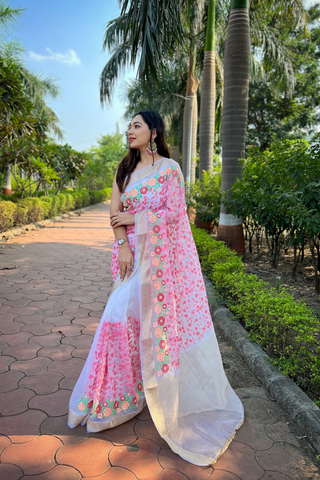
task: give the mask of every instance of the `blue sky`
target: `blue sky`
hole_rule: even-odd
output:
[[[119,14],[118,0],[94,0],[90,2],[83,0],[8,0],[8,4],[13,7],[26,8],[19,21],[19,25],[14,29],[12,36],[19,39],[23,44],[26,50],[26,64],[29,69],[37,73],[49,74],[53,76],[62,90],[62,97],[57,100],[48,100],[48,104],[54,109],[60,119],[65,135],[63,143],[68,143],[78,150],[86,150],[96,143],[96,139],[102,134],[115,132],[117,122],[120,122],[121,131],[125,130],[127,123],[123,121],[124,105],[119,98],[124,89],[124,84],[127,79],[134,78],[134,73],[132,69],[127,74],[122,75],[117,84],[114,94],[112,103],[110,107],[102,109],[99,102],[99,80],[100,74],[109,57],[108,52],[102,52],[103,35],[107,22]]]

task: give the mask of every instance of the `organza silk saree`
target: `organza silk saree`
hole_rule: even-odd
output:
[[[119,248],[115,240],[112,261],[112,272],[115,283],[94,338],[89,355],[70,399],[68,425],[73,427],[80,423],[87,425],[88,432],[96,432],[119,425],[138,414],[147,403],[156,428],[174,452],[195,465],[210,465],[222,454],[243,422],[243,406],[230,385],[224,372],[220,353],[211,318],[200,264],[190,228],[184,198],[184,180],[179,166],[174,160],[163,158],[151,165],[133,173],[121,200],[129,212],[135,215],[135,225],[127,227],[128,240],[134,256],[134,270],[128,279],[120,280],[118,261]]]

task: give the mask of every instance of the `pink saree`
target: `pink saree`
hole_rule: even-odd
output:
[[[186,211],[183,178],[179,165],[172,159],[163,158],[131,175],[130,182],[121,198],[130,213],[135,214],[135,224],[127,228],[128,239],[134,255],[134,269],[128,280],[120,281],[118,265],[118,247],[116,241],[113,248],[112,271],[115,282],[94,338],[89,355],[70,399],[68,425],[73,427],[80,423],[87,424],[87,432],[96,432],[119,425],[138,414],[147,403],[156,428],[174,452],[195,465],[211,465],[226,450],[236,431],[242,425],[244,416],[242,404],[230,385],[225,374],[211,318],[201,270]]]

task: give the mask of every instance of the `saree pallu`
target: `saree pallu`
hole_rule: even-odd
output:
[[[118,261],[119,248],[115,242],[113,250],[112,271],[115,283],[94,338],[89,355],[70,399],[68,425],[73,427],[80,423],[87,424],[87,432],[95,432],[121,424],[139,413],[147,403],[151,416],[158,431],[174,452],[195,465],[211,465],[225,451],[243,421],[244,415],[242,403],[231,387],[224,372],[220,353],[210,314],[202,273],[186,210],[184,195],[184,181],[179,165],[172,159],[163,158],[131,175],[130,181],[121,199],[129,212],[135,215],[135,225],[127,227],[128,240],[134,256],[134,270],[128,279],[120,280]]]

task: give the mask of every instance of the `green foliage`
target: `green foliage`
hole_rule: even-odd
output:
[[[8,230],[13,227],[15,218],[16,206],[16,204],[12,202],[8,201],[1,201],[0,204],[0,232]]]
[[[187,187],[186,202],[188,207],[192,207],[196,210],[198,219],[211,222],[219,217],[221,198],[221,164],[217,163],[212,172],[203,171],[202,180],[197,179],[194,183],[189,184]]]
[[[287,375],[294,379],[316,403],[320,403],[320,342],[315,338],[315,333],[319,331],[319,319],[300,301],[295,301],[292,295],[284,288],[277,290],[273,288],[268,289],[268,283],[260,280],[254,275],[245,274],[245,266],[240,258],[222,242],[217,242],[205,232],[191,225],[193,235],[203,269],[228,307],[248,330],[250,337],[264,348],[275,364]]]
[[[35,197],[30,197],[23,199],[19,199],[16,203],[6,200],[11,195],[1,195],[6,198],[3,201],[0,197],[0,232],[32,223],[40,221],[46,218],[51,218],[64,213],[108,200],[111,198],[112,188],[107,188],[99,191],[86,191],[85,189],[76,192],[70,191],[64,192],[56,195]]]
[[[320,16],[320,5],[318,4],[307,9],[309,35],[303,30],[293,29],[290,23],[284,22],[282,18],[270,14],[261,22],[267,24],[281,41],[287,51],[295,76],[294,94],[290,94],[288,87],[281,83],[277,63],[263,60],[267,75],[263,80],[251,82],[249,96],[248,123],[249,127],[248,132],[247,145],[259,145],[261,152],[270,146],[272,142],[286,138],[302,138],[313,134],[315,125],[319,123],[320,116],[319,112],[320,98],[319,82],[320,78],[320,52],[319,48],[320,36],[319,20]],[[274,90],[275,85],[277,89],[277,95]]]
[[[310,146],[305,140],[288,140],[273,144],[270,149],[260,153],[258,149],[250,149],[248,159],[244,161],[243,178],[237,180],[225,197],[224,202],[231,213],[244,218],[252,218],[254,222],[265,228],[266,236],[271,253],[273,267],[277,266],[281,249],[285,242],[301,250],[306,242],[317,251],[318,257],[314,263],[316,282],[320,271],[320,261],[318,252],[320,229],[320,137],[318,134]]]
[[[118,165],[121,160],[127,153],[127,149],[124,143],[124,136],[118,131],[115,133],[101,136],[98,140],[98,147],[92,147],[88,153],[88,162],[86,168],[83,172],[77,183],[81,189],[81,187],[85,187],[89,190],[100,190],[107,187],[112,187],[113,179]]]

